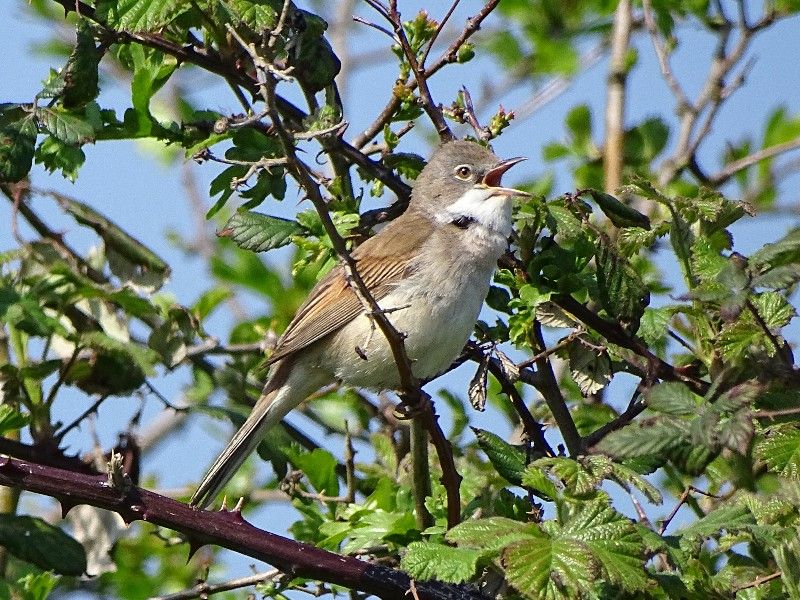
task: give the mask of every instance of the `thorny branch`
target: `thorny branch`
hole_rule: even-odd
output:
[[[207,544],[215,544],[271,564],[283,572],[339,585],[391,600],[405,600],[412,581],[405,573],[383,566],[336,554],[259,529],[247,522],[237,510],[198,511],[180,502],[132,485],[121,489],[108,486],[105,475],[90,475],[0,456],[0,485],[23,489],[53,497],[60,501],[64,514],[78,504],[87,504],[118,513],[127,523],[142,520],[183,533],[189,542],[190,554]],[[486,599],[472,587],[428,582],[416,582],[416,588],[420,598],[435,600]]]
[[[413,409],[421,410],[421,418],[439,455],[443,470],[443,482],[447,490],[448,502],[448,524],[452,527],[460,521],[460,508],[459,477],[456,471],[450,447],[438,423],[429,398],[421,389],[421,384],[413,374],[411,362],[405,350],[404,335],[397,331],[372,295],[360,275],[355,261],[349,253],[330,216],[327,205],[309,169],[297,156],[294,144],[295,138],[285,127],[277,102],[276,86],[280,75],[270,61],[273,56],[260,56],[255,47],[241,39],[230,25],[228,30],[237,40],[250,57],[258,73],[259,90],[271,120],[273,129],[281,141],[286,159],[286,167],[317,211],[324,228],[343,267],[348,283],[367,313],[386,338],[396,364],[401,383],[401,394],[404,404]]]

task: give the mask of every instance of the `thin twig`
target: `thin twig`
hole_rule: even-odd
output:
[[[676,515],[679,510],[687,500],[692,492],[697,493],[712,498],[719,498],[715,494],[711,494],[692,485],[688,485],[679,498],[678,502],[669,514],[663,521],[659,529],[659,535],[663,536],[669,525]]]
[[[445,119],[442,110],[434,101],[427,83],[428,76],[423,65],[419,62],[416,54],[412,48],[406,35],[398,8],[396,0],[389,0],[388,18],[399,41],[405,57],[414,75],[419,91],[422,106],[434,125],[441,141],[449,141],[455,137]]]
[[[718,186],[726,182],[738,172],[756,164],[759,162],[796,149],[800,148],[800,137],[796,139],[764,148],[740,159],[730,162],[716,174],[709,176],[709,184],[713,186]]]
[[[776,571],[770,574],[758,577],[752,581],[741,585],[736,587],[734,591],[737,591],[757,587],[763,584],[778,578],[781,577],[782,573],[781,571]]]
[[[623,146],[625,132],[624,125],[626,97],[626,83],[628,71],[627,56],[629,49],[632,24],[632,13],[631,0],[620,0],[614,14],[611,38],[611,53],[606,97],[605,124],[605,142],[603,154],[604,186],[606,191],[613,193],[621,184],[624,155]]]
[[[478,30],[483,22],[498,5],[501,0],[490,0],[484,4],[480,11],[468,19],[465,27],[436,61],[424,70],[428,79],[446,65],[456,62],[458,49]],[[360,134],[352,140],[352,146],[356,148],[361,149],[375,137],[391,119],[401,105],[401,99],[394,94],[376,119]],[[407,86],[412,90],[416,88],[417,81],[410,81]]]
[[[277,568],[270,571],[215,584],[210,584],[204,581],[191,588],[178,592],[162,596],[153,597],[149,600],[190,600],[194,598],[206,598],[211,595],[222,592],[247,587],[268,581],[272,581],[283,574]]]

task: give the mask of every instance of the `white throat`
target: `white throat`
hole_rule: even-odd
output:
[[[503,195],[494,195],[492,188],[472,188],[441,212],[436,215],[437,220],[442,223],[450,223],[457,219],[465,217],[471,220],[478,226],[487,230],[492,233],[502,236],[505,241],[511,233],[512,225],[512,203],[510,197]]]

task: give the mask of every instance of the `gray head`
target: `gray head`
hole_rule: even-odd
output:
[[[463,140],[458,140],[444,143],[437,148],[415,182],[411,199],[411,206],[418,210],[435,213],[450,206],[466,194],[473,190],[486,198],[502,196],[526,195],[520,191],[501,187],[501,179],[504,172],[525,158],[500,159],[488,149],[474,142]]]

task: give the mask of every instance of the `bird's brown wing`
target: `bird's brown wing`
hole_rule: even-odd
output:
[[[268,362],[273,363],[307,347],[318,340],[336,331],[354,319],[363,309],[361,302],[347,283],[343,268],[339,265],[333,269],[314,287],[278,342],[276,347]],[[397,282],[406,276],[419,246],[431,233],[431,223],[424,216],[407,213],[388,225],[377,235],[364,242],[353,254],[358,272],[375,300],[383,298]]]

